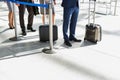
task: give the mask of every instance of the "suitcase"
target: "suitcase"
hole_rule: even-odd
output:
[[[84,40],[91,41],[89,42],[98,43],[96,42],[101,41],[101,35],[102,37],[101,32],[102,34],[101,30],[101,26],[97,24],[92,24],[92,23],[88,25],[86,25],[86,32]]]
[[[89,15],[88,21],[88,25],[87,23],[86,28],[84,40],[91,41],[89,42],[98,43],[96,42],[101,41],[102,35],[102,29],[100,25],[99,24],[95,24],[95,12],[96,0],[91,0],[89,0],[89,8],[88,13],[89,13],[88,17]],[[90,12],[94,12],[93,13],[93,16],[92,14],[93,19],[93,23],[90,23]],[[92,4],[90,4],[91,2],[92,1],[94,2],[94,7],[93,11],[91,11],[90,5]]]
[[[44,22],[45,22],[44,25],[40,25],[39,28],[39,38],[41,42],[51,41],[49,39],[49,24],[46,24],[46,20],[45,19],[47,17],[44,17]],[[53,41],[56,41],[58,38],[58,29],[57,25],[53,25],[53,32],[52,30],[53,34]],[[45,7],[43,13],[44,11],[44,15],[46,15],[46,10]],[[45,0],[44,0],[44,4],[45,4]]]
[[[44,42],[49,41],[49,25],[40,25],[39,28],[39,35],[40,41]],[[58,38],[58,32],[57,25],[53,25],[53,41],[56,41]]]

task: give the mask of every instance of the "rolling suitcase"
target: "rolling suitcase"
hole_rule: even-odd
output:
[[[40,41],[44,42],[49,41],[49,25],[40,25],[39,28],[39,35]],[[53,41],[57,40],[58,38],[58,30],[56,25],[53,25]]]
[[[49,24],[47,24],[43,23],[46,25],[40,25],[39,28],[39,37],[40,41],[44,42],[49,41]],[[58,30],[57,25],[53,25],[53,32],[52,30],[53,34],[53,41],[56,41],[58,38]],[[43,13],[44,11],[44,16],[46,14],[46,10],[45,7]],[[44,23],[45,21],[45,16],[44,18]],[[44,3],[45,5],[45,0]]]
[[[89,15],[87,16],[89,16],[88,21],[88,25],[87,23],[86,28],[84,40],[91,41],[89,42],[98,43],[96,42],[101,41],[102,35],[102,30],[100,25],[99,24],[95,24],[95,12],[96,0],[90,0],[89,1],[89,10],[88,11]],[[93,15],[93,23],[90,23],[90,12],[94,12],[93,13],[92,17]],[[93,1],[94,5],[94,7],[93,11],[91,11],[91,6],[90,8],[91,2],[92,1]]]

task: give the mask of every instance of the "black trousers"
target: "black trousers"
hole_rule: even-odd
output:
[[[18,7],[19,11],[19,16],[20,26],[23,32],[24,30],[25,32],[25,23],[24,18],[25,8],[27,8],[28,14],[28,19],[27,28],[32,28],[34,15],[32,6],[24,5],[19,4],[21,5]],[[27,2],[31,2],[31,0],[21,0]]]

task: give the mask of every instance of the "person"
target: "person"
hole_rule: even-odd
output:
[[[6,1],[7,6],[9,11],[8,15],[8,19],[9,23],[8,24],[10,29],[14,29],[14,21],[13,17],[14,19],[13,13],[12,2]]]
[[[42,8],[41,6],[40,10],[42,15],[42,23],[45,24],[45,15],[49,15],[49,8],[45,9],[47,8]],[[53,0],[54,3],[52,9],[52,22],[54,25],[55,21],[55,14],[54,5],[56,5],[56,2],[57,1]],[[49,2],[49,0],[40,0],[40,4],[48,4]]]
[[[62,0],[62,4],[61,5],[63,8],[63,30],[64,44],[70,47],[73,45],[69,42],[72,41],[77,42],[81,42],[81,40],[76,38],[75,36],[75,32],[77,20],[79,12],[79,0],[69,0],[71,1],[67,0]],[[68,26],[70,28],[69,35],[68,37],[67,31],[68,33]]]
[[[25,25],[24,18],[25,8],[27,8],[28,13],[28,17],[27,30],[31,30],[29,31],[33,32],[37,31],[32,28],[34,15],[33,8],[32,6],[20,4],[15,4],[18,6],[19,12],[19,17],[20,25],[22,32],[23,37],[24,36],[27,35]],[[28,2],[32,3],[32,0],[21,0],[24,2]]]

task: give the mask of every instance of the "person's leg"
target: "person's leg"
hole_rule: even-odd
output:
[[[45,15],[43,13],[42,18],[42,22],[44,26],[45,23]]]
[[[68,35],[67,31],[68,33],[68,29],[70,18],[71,12],[71,8],[64,8],[64,9],[63,13],[64,11],[63,16],[63,36],[65,41],[69,41]]]
[[[12,25],[11,18],[11,12],[9,11],[8,15],[8,19],[9,23],[8,24],[10,29],[12,29]]]
[[[55,23],[55,14],[53,14],[52,17],[52,22],[54,26]]]
[[[53,4],[52,11],[52,22],[54,26],[55,23],[55,9]]]
[[[22,31],[22,35],[26,35],[25,25],[24,22],[24,18],[25,6],[20,4],[20,6],[18,6],[19,12],[19,16],[20,26]]]
[[[11,2],[7,2],[8,9],[9,11],[8,15],[8,19],[9,23],[8,24],[11,30],[12,29],[14,28],[13,21],[13,14],[12,7],[12,3]]]
[[[28,20],[27,29],[32,31],[33,32],[37,31],[32,28],[34,15],[33,8],[32,6],[26,6],[27,8],[28,14],[29,12],[28,16]]]
[[[10,28],[14,28],[14,24],[13,21],[14,23],[13,18],[13,13],[14,12],[10,11],[8,16],[9,18],[9,24]]]
[[[71,18],[71,14],[72,12],[71,8],[64,8],[63,21],[63,34],[64,40],[64,44],[70,47],[72,46],[70,42],[69,41],[68,34],[68,30],[69,22]]]
[[[11,21],[13,28],[14,26],[14,14],[12,10],[11,15]]]
[[[74,39],[75,37],[75,32],[77,21],[79,12],[79,8],[78,7],[74,7],[76,8],[73,8],[73,12],[71,17],[70,26],[70,34],[69,39]]]

